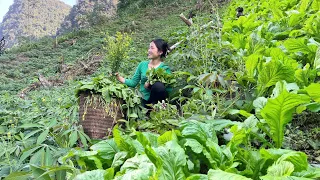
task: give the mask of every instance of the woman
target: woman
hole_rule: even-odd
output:
[[[161,68],[165,69],[167,73],[171,73],[169,67],[163,63],[163,61],[167,54],[169,49],[168,44],[162,39],[156,39],[152,40],[149,46],[148,55],[149,61],[144,61],[139,64],[137,68],[135,73],[131,79],[126,79],[121,76],[117,72],[117,78],[120,82],[124,83],[130,87],[136,87],[140,81],[140,89],[139,89],[143,96],[142,101],[143,106],[146,106],[146,104],[155,104],[159,101],[165,100],[168,96],[168,87],[167,90],[162,82],[157,82],[151,85],[147,82],[148,79],[146,75],[147,70],[154,68]]]

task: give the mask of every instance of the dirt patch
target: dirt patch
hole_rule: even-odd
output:
[[[89,59],[84,60],[80,60],[72,66],[67,68],[66,70],[61,72],[64,80],[69,80],[73,79],[78,76],[84,76],[93,74],[97,69],[99,67],[103,57],[100,55],[93,55],[88,58]]]
[[[20,61],[20,63],[29,61],[29,58],[22,53],[20,54],[18,54],[16,58],[19,63]]]
[[[75,79],[76,77],[90,75],[94,73],[100,65],[101,62],[103,57],[100,55],[89,55],[84,61],[83,59],[79,60],[72,66],[70,66],[63,64],[60,65],[60,74],[54,77],[45,77],[40,74],[38,78],[39,82],[36,82],[30,85],[19,92],[18,96],[23,99],[27,98],[27,96],[28,92],[33,91],[40,87],[48,87],[61,86],[63,85],[65,81]]]
[[[291,124],[287,126],[287,130],[285,133],[284,147],[299,151],[305,152],[308,156],[308,162],[316,164],[320,164],[320,113],[304,112],[298,115],[295,115]]]

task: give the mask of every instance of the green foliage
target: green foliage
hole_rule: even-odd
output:
[[[154,165],[148,158],[145,154],[141,155],[137,155],[129,159],[121,166],[120,171],[116,177],[115,179],[117,180],[126,179],[137,180],[135,179],[147,180],[155,173],[156,169]]]
[[[128,87],[124,84],[112,81],[107,77],[102,74],[102,75],[97,76],[88,81],[84,80],[79,82],[79,86],[76,90],[76,95],[78,96],[82,93],[96,94],[102,96],[103,100],[102,104],[106,109],[107,114],[114,117],[117,112],[120,107],[122,111],[126,110],[127,117],[133,117],[142,116],[140,108],[140,100],[139,96],[135,94],[133,90]],[[119,102],[121,99],[122,103]]]
[[[250,179],[243,176],[227,172],[219,170],[209,170],[208,175],[208,179],[212,180],[215,179],[221,179],[236,180],[236,179],[243,180],[248,180]]]
[[[299,95],[291,93],[288,93],[287,90],[283,90],[279,96],[274,99],[269,99],[265,106],[261,111],[261,115],[266,121],[270,128],[271,137],[275,143],[277,148],[281,148],[283,140],[284,132],[284,126],[292,120],[292,113],[294,112],[294,108],[299,105],[304,103],[308,103],[310,100],[308,96]]]
[[[303,68],[304,69],[297,69],[295,72],[295,80],[300,87],[304,87],[310,85],[310,83],[314,82],[316,77],[317,70],[316,69],[312,69],[310,68],[310,64],[306,64]]]
[[[283,80],[288,81],[286,82],[291,82],[293,81],[294,73],[294,69],[285,65],[279,61],[272,61],[270,62],[264,66],[259,74],[258,81],[258,88],[259,94],[263,94],[267,87],[268,88],[275,85],[278,81]]]
[[[135,12],[141,9],[143,9],[147,7],[148,6],[159,6],[164,5],[168,3],[172,3],[172,1],[168,0],[154,0],[150,1],[146,0],[139,0],[137,1],[133,0],[123,0],[119,2],[118,5],[119,10],[118,11],[120,14],[122,11],[131,12]]]
[[[160,133],[164,132],[169,129],[173,129],[177,127],[180,121],[179,113],[177,107],[168,103],[167,103],[163,102],[159,102],[158,104],[152,105],[153,109],[150,113],[150,117],[148,120],[144,120],[138,121],[137,125],[139,129],[140,130],[144,130],[156,132]]]
[[[173,74],[170,74],[166,72],[166,69],[162,68],[153,68],[149,70],[148,70],[146,74],[148,78],[148,82],[152,85],[156,82],[158,81],[163,83],[166,87],[173,87],[175,85],[176,81],[176,80]]]
[[[80,180],[95,179],[99,180],[103,180],[105,175],[105,171],[104,170],[96,169],[98,170],[87,171],[83,173],[76,176],[75,179]]]
[[[101,151],[87,151],[71,150],[68,156],[64,157],[62,163],[66,163],[68,158],[75,156],[71,161],[78,164],[89,173],[94,172],[90,163],[89,159],[99,162],[103,162],[102,152],[111,151],[107,158],[113,158],[112,164],[107,164],[103,163],[103,168],[115,179],[121,179],[125,178],[134,179],[148,179],[152,178],[159,179],[202,179],[206,177],[210,179],[223,178],[237,179],[241,178],[246,179],[268,178],[272,177],[289,176],[293,178],[304,177],[311,177],[315,178],[319,177],[312,168],[308,168],[307,156],[304,153],[290,150],[280,149],[272,149],[250,150],[240,144],[243,140],[239,137],[245,137],[248,132],[243,129],[237,132],[234,131],[234,136],[227,146],[215,143],[210,136],[215,133],[212,129],[213,124],[221,124],[222,120],[210,120],[218,122],[211,122],[201,123],[196,121],[192,121],[192,127],[184,126],[190,122],[185,120],[178,130],[166,132],[158,137],[158,144],[154,144],[154,140],[149,139],[146,133],[133,132],[132,137],[123,134],[116,128],[114,131],[115,137],[106,141],[91,149]],[[200,166],[204,167],[206,164],[210,170],[205,175],[200,173]],[[104,148],[100,150],[100,148],[113,142],[116,142],[113,148]],[[239,126],[250,129],[247,122],[241,123],[239,121]],[[137,139],[144,148],[134,143]],[[99,169],[99,173],[92,173],[92,175],[97,175],[103,171]],[[114,149],[123,150],[115,153]],[[238,126],[233,126],[233,129],[238,129]],[[114,166],[114,170],[109,168]],[[206,143],[201,144],[202,140]],[[68,164],[74,164],[69,162]]]
[[[320,94],[319,92],[320,84],[313,83],[311,84],[307,87],[305,88],[308,94],[311,98],[313,101],[314,99],[314,101],[319,103],[320,101]]]
[[[14,178],[45,178],[58,179],[64,177],[71,179],[89,176],[102,179],[206,179],[227,178],[278,179],[319,178],[319,168],[314,168],[308,164],[306,153],[274,148],[281,148],[287,125],[291,122],[294,111],[299,113],[307,109],[319,112],[318,91],[319,12],[318,1],[305,0],[263,1],[245,0],[231,2],[221,19],[220,10],[213,8],[211,16],[204,11],[198,12],[193,25],[188,29],[175,15],[192,7],[175,1],[162,8],[165,4],[151,8],[152,3],[166,1],[150,1],[143,11],[137,11],[129,17],[121,16],[109,21],[108,27],[94,27],[89,30],[76,31],[57,38],[57,44],[50,40],[45,40],[12,49],[0,58],[1,64],[1,92],[13,90],[9,93],[0,94],[0,178],[7,176]],[[65,65],[72,66],[79,61],[90,61],[95,57],[111,53],[112,57],[123,57],[119,50],[103,52],[102,48],[108,45],[104,32],[112,35],[117,31],[126,31],[129,23],[135,33],[131,35],[135,52],[128,48],[124,54],[129,58],[109,63],[98,70],[95,74],[106,73],[106,69],[120,69],[129,74],[132,70],[132,66],[145,56],[145,48],[150,40],[156,36],[164,36],[173,43],[181,41],[180,45],[168,55],[166,62],[176,69],[185,71],[180,73],[175,101],[178,106],[161,103],[153,106],[153,110],[150,114],[150,120],[140,122],[140,109],[132,108],[140,103],[133,90],[102,76],[95,76],[89,81],[81,81],[77,92],[90,91],[101,94],[100,99],[112,103],[112,99],[121,97],[126,103],[122,108],[131,109],[127,117],[135,117],[137,121],[127,121],[125,132],[115,127],[112,138],[99,141],[90,141],[78,125],[78,111],[76,99],[74,95],[74,84],[67,84],[61,88],[37,90],[30,93],[25,101],[12,96],[26,85],[37,81],[35,72],[41,72],[48,76],[60,75],[58,71],[59,62],[64,59]],[[245,16],[236,19],[235,10],[238,6],[245,7]],[[137,9],[136,5],[145,1],[137,1],[126,4]],[[169,12],[159,18],[156,12]],[[114,45],[118,43],[116,34],[113,40]],[[229,118],[234,121],[215,118]],[[167,28],[158,28],[165,24]],[[121,14],[129,13],[129,9]]]

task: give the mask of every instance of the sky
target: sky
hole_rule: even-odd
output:
[[[3,17],[7,12],[8,11],[10,6],[13,2],[15,0],[0,0],[0,22],[2,22],[3,18]],[[71,6],[75,4],[76,2],[76,0],[60,0]]]

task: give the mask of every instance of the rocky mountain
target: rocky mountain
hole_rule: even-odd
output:
[[[76,5],[73,6],[71,10],[69,15],[67,16],[62,24],[60,29],[58,30],[58,34],[61,34],[65,32],[70,31],[74,29],[79,29],[94,25],[96,25],[104,22],[109,18],[115,15],[116,15],[118,0],[78,0]]]
[[[7,47],[11,47],[12,45],[16,44],[23,39],[22,37],[26,37],[30,39],[40,38],[46,36],[51,36],[55,35],[61,24],[67,15],[69,15],[71,8],[70,6],[64,3],[59,0],[14,0],[14,3],[10,6],[9,10],[4,17],[2,22],[0,25],[0,37],[4,36],[7,41]]]

